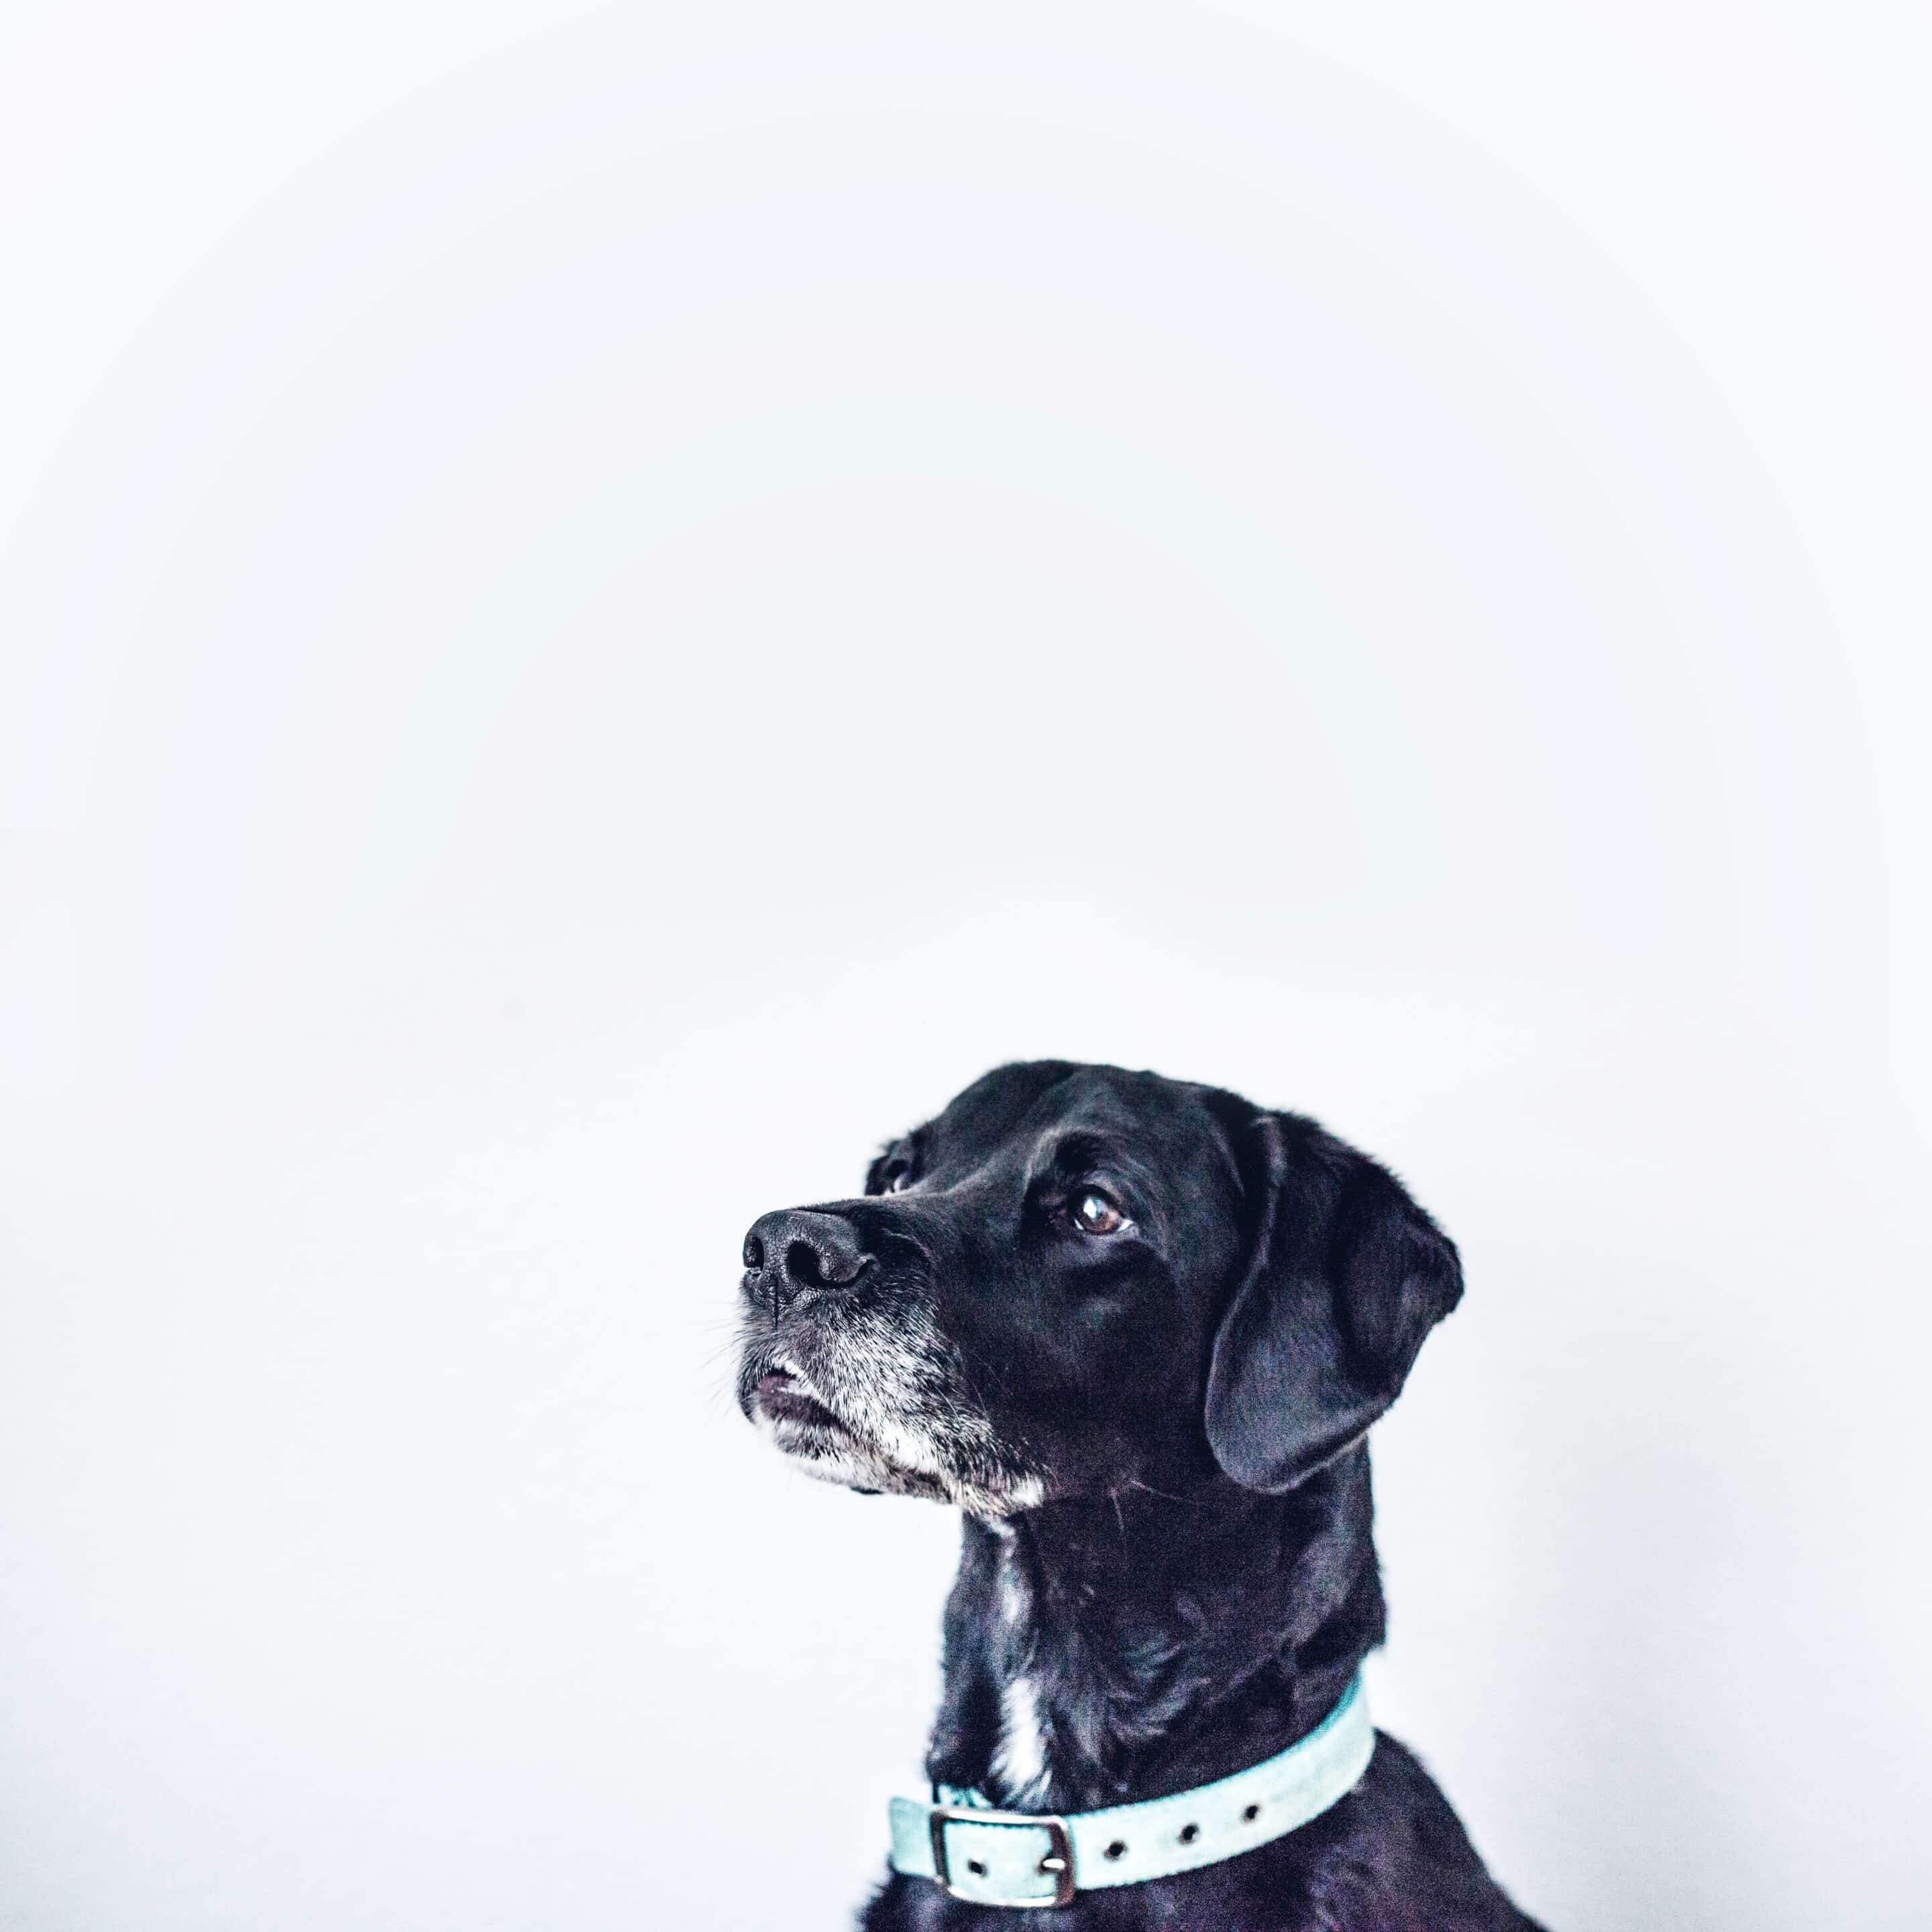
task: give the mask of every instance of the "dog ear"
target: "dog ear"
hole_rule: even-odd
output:
[[[1463,1286],[1456,1248],[1387,1170],[1299,1117],[1262,1114],[1249,1123],[1244,1171],[1260,1208],[1249,1263],[1214,1342],[1205,1406],[1206,1433],[1217,1461],[1228,1474],[1248,1488],[1279,1493],[1300,1481],[1358,1441],[1396,1398],[1429,1330],[1459,1302]]]

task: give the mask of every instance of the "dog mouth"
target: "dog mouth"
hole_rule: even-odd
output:
[[[990,1420],[963,1403],[944,1378],[942,1366],[902,1333],[829,1339],[806,1324],[782,1334],[754,1332],[745,1336],[736,1390],[739,1407],[773,1448],[806,1475],[866,1495],[887,1493],[952,1503],[988,1519],[1036,1504],[1043,1496],[1043,1475],[994,1438]]]
[[[782,1425],[849,1436],[851,1432],[793,1371],[784,1367],[775,1367],[762,1374],[754,1387],[754,1400],[758,1412],[773,1425]]]

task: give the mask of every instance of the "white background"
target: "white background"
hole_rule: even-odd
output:
[[[1393,1640],[1370,1677],[1378,1713],[1434,1766],[1500,1877],[1558,1928],[1906,1927],[1932,1895],[1925,1426],[1925,676],[1932,357],[1926,26],[1915,9],[1614,4],[1441,8],[14,4],[0,47],[0,1923],[10,1932],[838,1926],[880,1866],[886,1796],[916,1785],[955,1527],[938,1510],[820,1491],[764,1453],[728,1397],[737,1244],[756,1212],[855,1190],[870,1151],[996,1060],[1041,1053],[1146,1064],[1309,1111],[1396,1165],[1463,1245],[1470,1292],[1377,1440]]]

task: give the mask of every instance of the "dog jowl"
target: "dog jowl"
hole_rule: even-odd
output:
[[[1388,1171],[1300,1117],[1151,1074],[1051,1061],[998,1068],[873,1160],[862,1196],[764,1214],[744,1238],[740,1407],[806,1473],[860,1490],[935,1499],[962,1511],[963,1556],[946,1612],[944,1694],[928,1761],[932,1780],[1007,1811],[1074,1815],[1203,1789],[1319,1738],[1384,1630],[1364,1437],[1399,1392],[1427,1334],[1462,1292],[1456,1248]],[[1486,1876],[1440,1792],[1402,1747],[1379,1736],[1358,1784],[1291,1832],[1182,1871],[1156,1860],[1134,1884],[1097,1870],[1090,1847],[1077,1888],[1055,1855],[1064,1922],[1107,1928],[1196,1922],[1241,1928],[1528,1925]],[[981,1905],[895,1852],[896,1870],[864,1916],[871,1928],[974,1923]]]

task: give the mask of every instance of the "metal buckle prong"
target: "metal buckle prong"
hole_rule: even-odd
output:
[[[999,1810],[988,1808],[935,1805],[930,1809],[929,1823],[935,1876],[944,1888],[955,1898],[982,1905],[1023,1908],[1064,1906],[1074,1901],[1076,1889],[1072,1845],[1066,1820],[1057,1816]],[[1054,1896],[1036,1899],[998,1898],[958,1888],[952,1880],[945,1834],[946,1826],[955,1822],[994,1826],[1021,1827],[1046,1832],[1049,1846],[1036,1869],[1055,1881]]]

